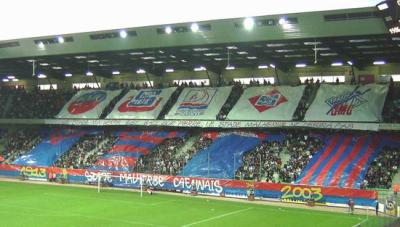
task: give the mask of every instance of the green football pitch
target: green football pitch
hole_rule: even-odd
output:
[[[171,194],[159,194],[149,195],[145,194],[141,199],[139,192],[118,190],[103,190],[98,194],[96,187],[90,188],[45,185],[11,182],[0,182],[0,226],[131,226],[240,226],[252,227],[257,226],[330,226],[334,227],[349,226],[382,226],[390,221],[388,218],[379,217],[362,215],[352,215],[344,213],[325,212],[321,211],[271,206],[258,204],[207,199],[203,197],[183,196]]]

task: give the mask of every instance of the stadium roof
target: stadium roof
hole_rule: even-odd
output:
[[[355,8],[375,6],[380,0],[296,0],[248,0],[244,1],[218,0],[187,1],[175,0],[155,0],[137,1],[115,0],[111,1],[105,0],[71,0],[67,1],[41,0],[30,1],[22,0],[2,0],[1,6],[3,10],[0,16],[2,23],[0,34],[0,40],[8,40],[35,37],[66,34],[135,27],[139,27],[164,24],[172,24],[185,22],[213,20],[251,16],[282,14],[315,11]]]
[[[381,17],[375,7],[364,8],[253,17],[254,21],[253,27],[249,28],[245,18],[239,18],[198,22],[198,31],[192,32],[192,22],[124,29],[123,37],[121,37],[120,29],[96,32],[63,35],[61,43],[58,36],[40,37],[0,42],[0,75],[11,74],[28,78],[32,75],[32,60],[36,61],[36,71],[63,79],[66,73],[78,74],[82,75],[89,70],[100,76],[111,77],[113,71],[134,73],[140,68],[156,75],[162,75],[166,69],[176,69],[191,70],[202,66],[218,74],[228,66],[254,68],[263,65],[275,65],[283,71],[298,64],[313,65],[316,57],[318,65],[329,65],[340,62],[344,64],[350,62],[357,67],[370,65],[377,60],[383,60],[387,62],[400,62],[400,39],[389,35]],[[171,29],[169,34],[167,27]]]

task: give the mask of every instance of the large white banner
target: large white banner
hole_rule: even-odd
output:
[[[382,120],[382,112],[388,90],[388,86],[384,85],[369,84],[364,86],[346,85],[332,85],[322,84],[318,90],[316,98],[306,113],[304,121],[343,121],[366,122],[378,122]]]
[[[303,94],[305,86],[300,86],[295,87],[287,86],[281,86],[251,87],[244,90],[244,92],[232,110],[228,113],[227,119],[232,120],[276,120],[289,121],[293,119],[293,115]]]
[[[177,101],[168,114],[165,118],[168,119],[188,119],[211,120],[215,120],[217,115],[226,101],[232,89],[231,85],[229,87],[217,87],[213,88],[209,87],[189,88],[185,88],[182,92]]]
[[[150,89],[132,90],[127,93],[117,104],[114,108],[112,112],[107,116],[107,119],[157,119],[160,113],[171,96],[176,89],[175,86],[171,88],[161,89]]]
[[[102,90],[81,90],[67,103],[56,117],[59,118],[87,118],[94,119],[99,118],[103,111],[109,104],[114,98],[120,94],[121,90],[110,91]]]

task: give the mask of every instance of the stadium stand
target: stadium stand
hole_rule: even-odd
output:
[[[369,167],[366,176],[361,184],[361,188],[379,188],[388,189],[392,187],[392,181],[395,174],[398,173],[398,169],[400,162],[400,147],[391,147],[385,146]]]
[[[17,159],[12,162],[12,164],[20,165],[25,166],[52,166],[56,160],[71,148],[86,132],[80,129],[62,128],[54,128],[52,129],[45,129],[41,132],[40,137],[40,142],[36,146],[29,150],[25,150],[26,154],[18,157]]]
[[[29,92],[22,88],[19,89],[3,87],[0,93],[0,104],[5,107],[0,110],[4,118],[52,118],[60,111],[62,107],[73,95],[78,89],[71,91],[54,90],[44,91],[34,90]],[[389,90],[382,115],[383,117],[383,122],[396,123],[399,121],[399,102],[399,84],[391,82],[389,86]],[[305,82],[306,86],[302,97],[293,116],[293,121],[302,121],[308,109],[316,96],[320,83],[315,83],[311,80]],[[240,97],[243,91],[243,86],[238,82],[230,82],[229,84],[234,85],[229,97],[217,116],[217,120],[224,120]],[[158,119],[164,119],[165,114],[169,112],[179,96],[184,87],[195,87],[195,84],[185,82],[178,86],[178,87],[164,107]],[[117,102],[123,97],[127,90],[123,88],[123,91],[106,106],[100,118],[104,118],[110,113]],[[138,89],[148,86],[131,85],[129,86]],[[248,86],[263,86],[256,82],[253,82]],[[109,84],[107,87],[111,90],[116,89]],[[124,88],[125,85],[120,85]]]
[[[97,144],[97,147],[87,154],[85,162],[84,161],[85,168],[89,168],[95,165],[98,160],[105,154],[109,151],[110,151],[112,147],[116,142],[118,139],[118,137],[114,135],[110,132],[106,131],[103,136],[104,137],[103,141]]]
[[[196,153],[193,157],[184,167],[181,175],[185,176],[206,177],[228,179],[234,179],[236,170],[240,167],[242,155],[248,151],[253,149],[261,141],[256,135],[238,132],[240,133],[230,133],[222,134],[217,138],[214,141],[209,147]]]
[[[220,112],[217,116],[217,120],[225,120],[229,112],[237,102],[242,94],[243,92],[243,88],[239,81],[238,82],[233,83],[233,85],[231,93],[224,105],[222,107]]]
[[[7,107],[7,102],[10,96],[11,90],[11,88],[7,87],[0,86],[0,106],[4,108],[1,108],[0,111],[0,117],[3,118],[5,113],[6,113]],[[13,89],[15,89],[14,87]]]
[[[64,105],[73,95],[72,91],[48,90],[50,91],[40,91],[36,89],[32,92],[28,92],[24,89],[16,89],[11,92],[10,96],[11,100],[10,99],[11,104],[8,109],[5,115],[5,118],[38,118],[42,119],[49,118],[53,118],[60,110]]]
[[[135,167],[138,160],[141,156],[146,156],[166,139],[171,138],[175,138],[182,137],[186,134],[184,132],[180,132],[172,131],[168,132],[158,131],[121,131],[119,132],[115,132],[115,134],[118,138],[114,145],[112,146],[110,150],[106,153],[98,160],[96,162],[92,169],[97,170],[131,171]]]
[[[27,165],[43,165],[74,169],[92,169],[133,170],[146,173],[169,175],[196,176],[201,177],[210,176],[216,178],[246,180],[277,183],[304,183],[312,185],[335,185],[348,188],[390,188],[394,175],[398,173],[400,149],[398,140],[384,134],[357,134],[335,133],[312,131],[283,131],[276,134],[255,133],[247,131],[219,132],[217,131],[199,134],[164,131],[153,132],[101,130],[77,130],[61,129],[50,131],[50,135],[40,135],[40,129],[30,130],[23,129],[2,131],[0,143],[0,155],[3,159],[2,163],[11,163]]]
[[[160,113],[158,119],[164,119],[166,114],[170,111],[176,101],[180,95],[181,91],[182,93],[183,88],[182,86],[178,86],[176,90],[175,90],[171,96],[171,97],[165,105],[163,109]]]
[[[323,143],[319,138],[312,136],[316,133],[309,133],[299,131],[301,132],[291,132],[285,133],[285,139],[281,142],[276,141],[272,142],[266,141],[259,145],[253,150],[245,154],[242,165],[236,173],[236,179],[255,180],[276,183],[280,182],[292,183],[297,179],[303,169],[308,163],[315,153],[319,151],[323,145]]]
[[[10,130],[2,132],[0,140],[3,145],[0,150],[0,155],[4,159],[2,163],[12,163],[16,159],[21,156],[25,154],[36,147],[39,142],[40,144],[41,138],[38,131],[34,130],[26,129],[20,130]]]
[[[296,110],[293,116],[293,120],[295,121],[299,121],[303,120],[306,112],[313,101],[317,93],[319,86],[319,84],[311,84],[307,81],[303,96],[302,97]]]
[[[81,137],[77,143],[72,146],[70,150],[60,157],[54,164],[55,167],[75,169],[82,169],[87,168],[93,165],[98,159],[102,155],[111,148],[112,144],[115,142],[116,138],[109,133],[100,131],[93,134],[89,134]]]
[[[181,173],[183,168],[187,162],[191,160],[194,155],[198,152],[207,148],[212,142],[212,140],[203,135],[202,136],[192,135],[188,134],[187,136],[181,138],[177,138],[167,139],[162,143],[148,155],[143,157],[139,159],[137,168],[139,172],[151,173],[156,174],[160,174],[177,175]],[[189,147],[185,147],[186,143],[190,143]],[[190,140],[194,140],[192,144]]]
[[[113,99],[112,100],[109,105],[107,105],[105,109],[103,111],[100,117],[100,118],[104,118],[109,114],[110,114],[114,107],[123,96],[124,98],[124,95],[129,91],[125,89],[122,89],[122,92],[117,96]],[[113,88],[112,90],[114,90]]]
[[[392,195],[393,186],[400,182],[400,85],[399,63],[400,37],[390,35],[382,26],[389,17],[379,18],[387,9],[364,8],[324,12],[278,16],[259,16],[245,19],[240,23],[240,18],[189,24],[151,26],[135,29],[101,32],[94,34],[71,34],[67,37],[39,38],[0,43],[0,48],[7,48],[0,55],[0,175],[28,180],[47,180],[62,177],[66,180],[58,182],[96,185],[98,193],[105,187],[143,188],[187,193],[229,197],[266,200],[313,205],[375,207],[387,212],[391,198],[399,204],[400,198]],[[253,210],[249,208],[197,220],[184,226],[210,223],[225,216]],[[355,222],[348,226],[360,226],[365,221],[357,216],[348,219]],[[97,219],[86,216],[91,220],[115,223],[113,219]],[[128,218],[119,223],[142,224]],[[169,202],[157,202],[157,195],[151,207]],[[366,208],[366,222],[372,220]],[[170,224],[153,222],[157,226]],[[146,39],[150,42],[131,42]]]
[[[389,87],[389,91],[386,100],[383,113],[382,114],[385,122],[396,123],[400,123],[400,84],[398,83],[394,83],[391,79]]]
[[[176,175],[185,164],[183,157],[178,157],[178,150],[183,147],[186,138],[182,137],[183,138],[173,138],[164,140],[160,145],[150,152],[150,154],[139,159],[137,166],[138,172],[144,172],[156,174],[172,175]]]
[[[336,133],[329,135],[326,139],[326,146],[323,147],[321,151],[317,153],[303,170],[296,183],[314,185],[318,185],[351,188],[361,188],[367,170],[371,163],[380,153],[384,146],[397,147],[399,146],[398,141],[393,143],[393,139],[389,136],[381,134],[375,134],[371,133],[367,134],[361,134]],[[374,175],[374,177],[381,177],[378,175]]]

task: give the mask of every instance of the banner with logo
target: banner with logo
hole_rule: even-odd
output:
[[[247,181],[221,179],[158,175],[127,172],[107,171],[94,171],[82,169],[70,169],[50,168],[28,167],[13,165],[4,165],[0,164],[0,175],[10,177],[20,177],[21,173],[29,179],[46,179],[49,172],[55,174],[59,177],[65,175],[68,183],[87,184],[92,184],[97,185],[99,176],[101,176],[102,181],[107,183],[110,187],[136,188],[140,188],[141,182],[151,186],[158,190],[164,190],[187,193],[194,189],[200,194],[238,198],[247,198],[247,193],[249,189],[253,190],[256,199],[263,199],[286,202],[305,203],[312,198],[317,204],[321,204],[339,206],[345,206],[349,198],[353,198],[356,205],[374,207],[377,195],[377,191],[368,190],[350,189],[330,187],[321,187],[302,185]]]
[[[56,117],[57,118],[90,118],[94,119],[99,118],[103,111],[109,104],[113,99],[121,93],[121,90],[110,91],[102,90],[81,90],[67,103]]]
[[[287,86],[280,86],[250,87],[244,90],[244,92],[237,103],[229,113],[226,119],[233,120],[284,120],[289,121],[293,119],[293,115],[304,92],[305,87],[304,85],[295,87]]]
[[[384,85],[370,84],[364,86],[344,85],[333,85],[321,84],[314,101],[306,113],[304,121],[343,121],[366,122],[377,122],[382,120],[382,111],[388,91],[388,86]]]
[[[216,120],[216,117],[229,96],[232,89],[232,85],[228,87],[213,87],[185,88],[182,92],[177,101],[170,111],[165,117],[167,119],[187,119],[210,120]]]
[[[114,108],[114,110],[105,118],[110,119],[157,119],[164,106],[170,98],[173,93],[176,89],[175,86],[171,88],[161,89],[150,89],[132,90],[127,93],[117,104]]]
[[[397,216],[397,206],[396,199],[392,197],[388,197],[390,198],[386,199],[384,209],[384,213],[390,216],[398,217]]]

